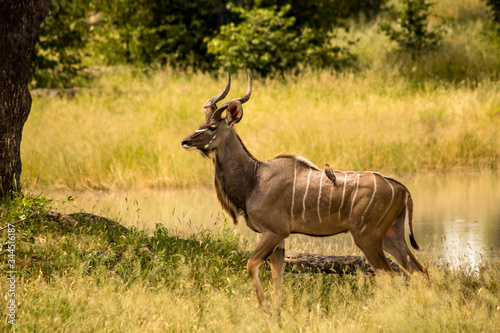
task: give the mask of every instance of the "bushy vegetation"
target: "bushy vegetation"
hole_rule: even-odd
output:
[[[500,23],[500,1],[498,0],[486,0],[486,4],[487,3],[490,8],[491,6],[492,14],[493,18],[496,23]]]
[[[111,331],[147,332],[162,331],[355,331],[385,331],[398,332],[410,329],[417,331],[494,331],[500,323],[500,265],[498,261],[485,261],[479,264],[477,271],[471,271],[464,267],[453,269],[441,266],[432,258],[421,258],[430,270],[430,283],[417,275],[408,280],[400,276],[390,280],[383,277],[308,274],[287,274],[284,278],[284,301],[281,310],[267,314],[258,309],[254,291],[245,269],[249,247],[227,227],[216,233],[201,231],[193,235],[179,235],[159,226],[150,234],[135,229],[125,233],[118,229],[110,229],[99,223],[70,228],[57,221],[50,220],[42,213],[31,217],[16,226],[17,309],[16,332],[29,332],[41,330],[45,332],[62,331],[96,332]],[[0,203],[0,227],[19,218],[18,211],[27,205],[41,209],[54,209],[45,199],[27,196]],[[268,265],[263,266],[260,279],[269,298],[272,292],[272,280]],[[9,254],[5,249],[6,232],[2,231],[0,257],[4,258]],[[4,277],[0,281],[0,290],[7,290],[9,281]],[[7,271],[7,260],[1,260],[0,269]],[[8,329],[6,321],[1,320],[0,330]]]
[[[51,8],[49,14],[45,19],[41,26],[37,37],[35,50],[32,65],[33,69],[31,79],[31,86],[34,88],[54,87],[59,88],[83,84],[88,77],[83,71],[84,67],[82,61],[88,40],[89,25],[85,22],[89,8],[87,2],[83,3],[67,0],[59,0],[57,1],[51,1]]]
[[[222,26],[219,35],[210,40],[208,46],[208,52],[215,56],[214,67],[221,67],[227,66],[231,68],[244,69],[249,68],[263,76],[268,76],[274,74],[281,74],[298,69],[299,65],[315,68],[343,68],[354,61],[354,57],[346,47],[331,46],[331,36],[320,30],[307,27],[297,31],[295,27],[295,18],[286,16],[292,6],[286,5],[278,11],[274,8],[258,8],[246,11],[242,8],[231,8],[231,11],[240,14],[242,21],[237,27],[232,23]]]
[[[284,51],[293,51],[292,61],[279,59],[274,62],[285,61],[287,66],[273,66],[277,71],[297,66],[298,62],[305,63],[311,56],[311,50],[317,47],[331,51],[329,32],[335,27],[343,25],[342,20],[364,13],[369,17],[374,17],[382,8],[385,0],[353,1],[342,0],[310,2],[304,1],[295,2],[274,0],[266,1],[245,0],[236,2],[199,0],[193,1],[166,1],[97,0],[90,3],[77,3],[64,0],[52,1],[51,12],[39,31],[32,87],[58,87],[81,83],[76,78],[83,73],[81,63],[89,65],[102,65],[169,66],[179,69],[207,70],[219,66],[221,62],[213,55],[221,52],[217,49],[213,52],[208,52],[208,45],[214,39],[225,39],[223,26],[236,25],[245,38],[245,44],[259,38],[259,44],[282,46],[288,44],[290,34],[296,34],[293,42],[302,44]],[[279,23],[266,19],[264,13],[274,13],[275,8],[278,13],[286,14],[286,20]],[[284,34],[255,34],[258,29],[278,29],[286,29]],[[249,47],[246,53],[250,57],[256,57],[261,49]],[[244,22],[259,13],[259,17],[250,22]]]
[[[404,75],[419,82],[424,80],[460,82],[464,80],[479,81],[486,77],[497,80],[499,69],[499,38],[493,23],[498,13],[495,1],[471,0],[463,3],[441,0],[435,4],[422,0],[394,0],[348,1],[344,0],[304,1],[275,0],[257,1],[248,0],[235,2],[198,0],[194,1],[163,1],[100,0],[89,3],[77,3],[61,0],[52,2],[51,12],[41,27],[35,54],[31,87],[69,87],[87,85],[98,74],[92,67],[124,65],[145,68],[170,67],[178,70],[213,71],[229,65],[235,68],[248,68],[264,76],[285,75],[309,68],[350,71],[374,67],[374,63],[393,65]],[[377,50],[360,48],[359,44],[380,44],[385,46]],[[465,36],[466,30],[470,37],[466,42],[456,35]],[[391,45],[395,43],[400,52]]]
[[[435,27],[428,28],[431,11],[432,3],[429,3],[424,0],[404,0],[404,9],[400,11],[395,10],[393,14],[395,19],[380,25],[380,29],[393,41],[397,42],[401,50],[412,53],[413,60],[419,53],[436,50],[439,45],[445,31],[442,22]],[[391,25],[395,22],[396,27]]]

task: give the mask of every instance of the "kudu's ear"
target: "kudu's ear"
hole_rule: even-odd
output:
[[[243,115],[243,113],[242,104],[238,101],[236,100],[231,103],[227,108],[226,113],[226,121],[230,127],[231,126],[232,126],[240,121]]]

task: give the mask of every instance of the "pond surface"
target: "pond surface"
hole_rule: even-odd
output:
[[[425,175],[409,177],[394,177],[406,185],[412,194],[415,209],[413,225],[416,239],[422,249],[421,255],[433,256],[440,262],[452,265],[470,264],[475,267],[481,260],[500,259],[500,174],[492,173],[471,173],[457,174],[447,175]],[[216,231],[222,228],[226,217],[222,214],[213,187],[202,188],[163,190],[151,190],[116,192],[45,192],[41,194],[55,199],[59,211],[67,213],[81,210],[117,220],[126,226],[136,226],[140,229],[154,230],[156,223],[161,223],[173,231],[186,235],[208,229]],[[327,238],[314,238],[292,234],[287,250],[291,252],[315,252],[323,254],[360,254],[354,248],[350,235],[345,234]],[[256,242],[258,236],[248,229],[243,220],[234,229],[251,242]],[[76,201],[66,202],[69,195],[76,196]]]

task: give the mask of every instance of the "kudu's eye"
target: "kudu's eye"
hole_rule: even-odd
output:
[[[214,125],[213,125],[208,128],[210,131],[214,131],[218,128]]]

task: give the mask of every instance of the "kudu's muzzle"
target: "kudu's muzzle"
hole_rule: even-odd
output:
[[[190,136],[187,137],[181,141],[181,147],[188,150],[195,148],[192,145],[190,138]]]
[[[189,142],[187,139],[183,139],[181,142],[181,147],[184,148],[188,148],[190,147]]]
[[[193,133],[181,141],[181,147],[187,150],[202,149],[206,147],[202,147],[205,145],[204,141],[207,141],[203,138],[202,134],[206,131],[204,130],[198,130]]]

